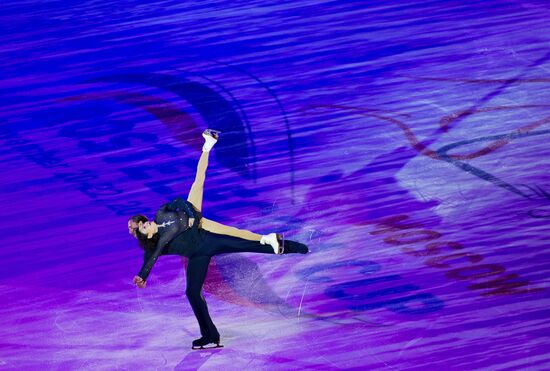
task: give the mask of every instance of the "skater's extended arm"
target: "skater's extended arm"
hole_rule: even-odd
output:
[[[143,278],[138,275],[136,275],[133,279],[134,285],[135,283],[138,287],[143,288],[146,286],[146,282]],[[140,270],[140,272],[144,271],[146,265],[151,257],[152,253],[153,252],[148,251],[144,251],[143,264]]]
[[[165,244],[169,241],[165,241],[164,244],[161,243],[162,237],[157,244],[155,251],[151,253],[145,253],[144,259],[144,263],[138,275],[141,278],[146,281],[154,264],[155,264],[158,258],[161,254]]]
[[[152,256],[153,253],[150,251],[145,250],[144,252],[143,261],[142,267],[140,269],[140,273],[137,275],[141,277],[141,272],[144,272],[147,264]]]
[[[154,264],[155,264],[158,258],[161,254],[163,249],[177,234],[177,229],[173,228],[171,231],[167,232],[160,237],[157,243],[155,250],[152,252],[145,251],[144,256],[144,263],[138,275],[140,277],[145,281],[146,281]]]

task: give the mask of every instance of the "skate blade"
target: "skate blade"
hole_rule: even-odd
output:
[[[277,233],[276,235],[279,243],[279,250],[278,255],[280,255],[284,254],[284,234]]]
[[[219,139],[218,138],[221,133],[222,132],[217,130],[211,129],[205,129],[204,132],[205,133],[215,138],[215,139]]]
[[[213,345],[202,346],[198,347],[192,346],[192,350],[205,350],[212,349],[221,348],[225,347],[221,344],[211,344]]]

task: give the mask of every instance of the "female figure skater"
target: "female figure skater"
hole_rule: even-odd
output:
[[[284,240],[280,234],[273,233],[262,235],[221,224],[205,218],[201,215],[204,182],[209,153],[217,141],[219,132],[208,129],[202,134],[205,140],[197,169],[196,177],[187,199],[178,198],[161,206],[157,212],[154,221],[149,221],[144,215],[135,215],[128,220],[129,233],[138,239],[140,245],[144,250],[144,262],[140,271],[132,280],[139,288],[146,287],[146,281],[152,267],[160,255],[181,255],[189,258],[186,275],[187,284],[186,294],[200,327],[202,337],[192,342],[192,349],[204,349],[204,346],[213,344],[213,347],[220,347],[220,336],[208,312],[207,306],[201,292],[211,257],[218,254],[244,252],[275,254],[300,253],[304,254],[309,251],[305,244],[289,240]]]

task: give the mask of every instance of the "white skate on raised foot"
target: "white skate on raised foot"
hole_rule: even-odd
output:
[[[260,242],[263,245],[267,244],[271,245],[276,255],[277,254],[283,254],[284,250],[283,245],[284,238],[281,234],[271,233],[270,234],[262,236]]]
[[[217,141],[221,132],[216,130],[210,129],[206,129],[202,134],[205,140],[205,142],[202,149],[203,152],[209,152],[215,144]]]

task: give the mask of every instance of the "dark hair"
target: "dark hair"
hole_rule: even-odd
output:
[[[136,231],[136,235],[139,245],[143,250],[148,251],[154,251],[157,243],[160,237],[158,233],[155,233],[150,239],[146,235],[140,232],[138,227]],[[143,224],[149,220],[146,216],[139,214],[133,216],[129,219],[136,223],[142,222]]]

